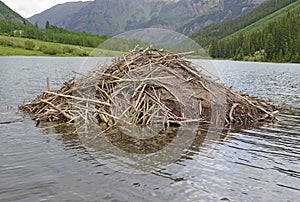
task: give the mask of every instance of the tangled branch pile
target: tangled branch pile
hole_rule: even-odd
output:
[[[175,125],[190,124],[213,124],[220,123],[224,126],[235,124],[247,127],[262,122],[269,122],[275,120],[278,107],[272,103],[235,92],[231,89],[213,80],[213,78],[205,74],[196,66],[184,58],[184,54],[173,54],[148,48],[131,51],[128,55],[114,59],[110,65],[103,65],[99,68],[77,78],[64,83],[58,91],[46,91],[30,102],[20,106],[20,110],[33,114],[37,122],[71,123],[76,122],[88,124],[92,122],[100,125],[113,126],[117,124],[121,126],[132,125],[147,126],[151,124]]]

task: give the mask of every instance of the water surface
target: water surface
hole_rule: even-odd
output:
[[[82,143],[78,137],[63,135],[52,129],[46,130],[35,126],[35,122],[28,117],[23,117],[22,113],[18,113],[17,106],[25,100],[33,99],[46,88],[45,78],[49,77],[52,88],[57,88],[64,81],[74,77],[73,71],[80,71],[87,58],[58,58],[36,57],[0,57],[0,201],[197,201],[201,200],[206,201],[298,201],[300,190],[300,65],[294,64],[252,63],[245,62],[217,61],[212,62],[217,69],[225,84],[241,92],[273,100],[278,103],[287,102],[287,109],[282,112],[279,117],[281,121],[277,123],[265,125],[259,128],[236,131],[232,131],[220,138],[196,143],[187,151],[183,154],[181,159],[165,167],[140,174],[131,174],[113,169],[94,156]],[[91,66],[95,65],[98,61],[88,60]],[[205,66],[209,61],[195,61]],[[110,155],[110,159],[118,158]]]

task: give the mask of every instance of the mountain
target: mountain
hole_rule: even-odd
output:
[[[91,2],[85,2],[79,1],[77,2],[68,2],[63,4],[59,4],[39,14],[37,14],[33,16],[28,19],[32,24],[38,23],[38,26],[41,28],[45,28],[46,23],[48,20],[50,24],[56,25],[60,22],[62,21],[68,16],[78,12],[79,10],[83,8]]]
[[[212,4],[210,5],[219,6],[214,8],[215,10],[210,9],[205,13],[201,14],[197,16],[176,31],[189,35],[213,23],[218,22],[222,22],[222,21],[235,18],[249,12],[258,6],[262,3],[266,1],[264,0],[228,0],[218,1],[214,0],[215,1],[206,1],[206,3],[210,2]],[[214,3],[219,2],[219,4]],[[200,2],[204,2],[203,0]]]
[[[266,16],[246,27],[222,39],[213,41],[210,48],[210,53],[212,57],[221,58],[231,58],[239,60],[269,61],[276,62],[300,62],[300,25],[299,21],[300,11],[300,1],[291,2],[291,0],[290,3],[272,14]]]
[[[245,14],[241,16],[234,19],[224,21],[215,23],[208,26],[203,29],[201,29],[193,34],[192,34],[191,38],[204,47],[209,45],[214,39],[220,39],[230,35],[239,30],[244,28],[261,19],[298,0],[268,0],[256,8]]]
[[[3,19],[10,20],[16,23],[23,23],[24,21],[27,22],[27,20],[25,19],[17,13],[11,9],[5,4],[1,1],[0,2],[0,19]]]
[[[81,2],[60,4],[30,18],[29,21],[33,23],[38,22],[44,25],[46,19],[51,23],[57,26],[65,28],[70,30],[83,31],[100,34],[113,35],[134,29],[154,27],[157,28],[164,28],[174,30],[188,35],[197,30],[215,22],[224,20],[234,18],[248,12],[259,5],[266,0],[180,0],[96,0],[88,2]],[[79,6],[75,9],[71,5],[77,5]],[[59,13],[59,10],[64,11]]]

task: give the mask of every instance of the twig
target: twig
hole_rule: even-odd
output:
[[[231,108],[229,115],[230,121],[232,124],[234,122],[233,113],[234,109],[238,106],[240,105],[238,103],[234,103],[232,107]]]
[[[46,100],[41,100],[41,102],[43,102],[49,105],[53,108],[57,110],[58,111],[68,119],[71,120],[75,118],[73,117],[72,117],[56,106]]]
[[[46,93],[59,96],[62,97],[70,98],[73,99],[83,101],[91,102],[102,105],[111,106],[111,104],[105,102],[97,101],[99,100],[94,100],[86,98],[82,98],[69,95],[66,95],[58,93],[47,91],[44,92]]]

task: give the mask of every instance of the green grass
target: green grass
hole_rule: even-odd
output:
[[[42,54],[42,53],[38,51],[34,51],[22,49],[19,48],[9,47],[0,46],[0,55],[3,56],[21,55],[26,56],[44,56],[47,54]]]
[[[124,52],[108,50],[91,48],[92,47],[85,47],[73,45],[63,44],[58,43],[48,42],[32,39],[13,37],[5,36],[0,34],[0,55],[5,56],[17,55],[32,56],[109,56],[113,57],[122,55]],[[30,41],[34,43],[34,47],[31,51],[26,49],[26,42]]]

